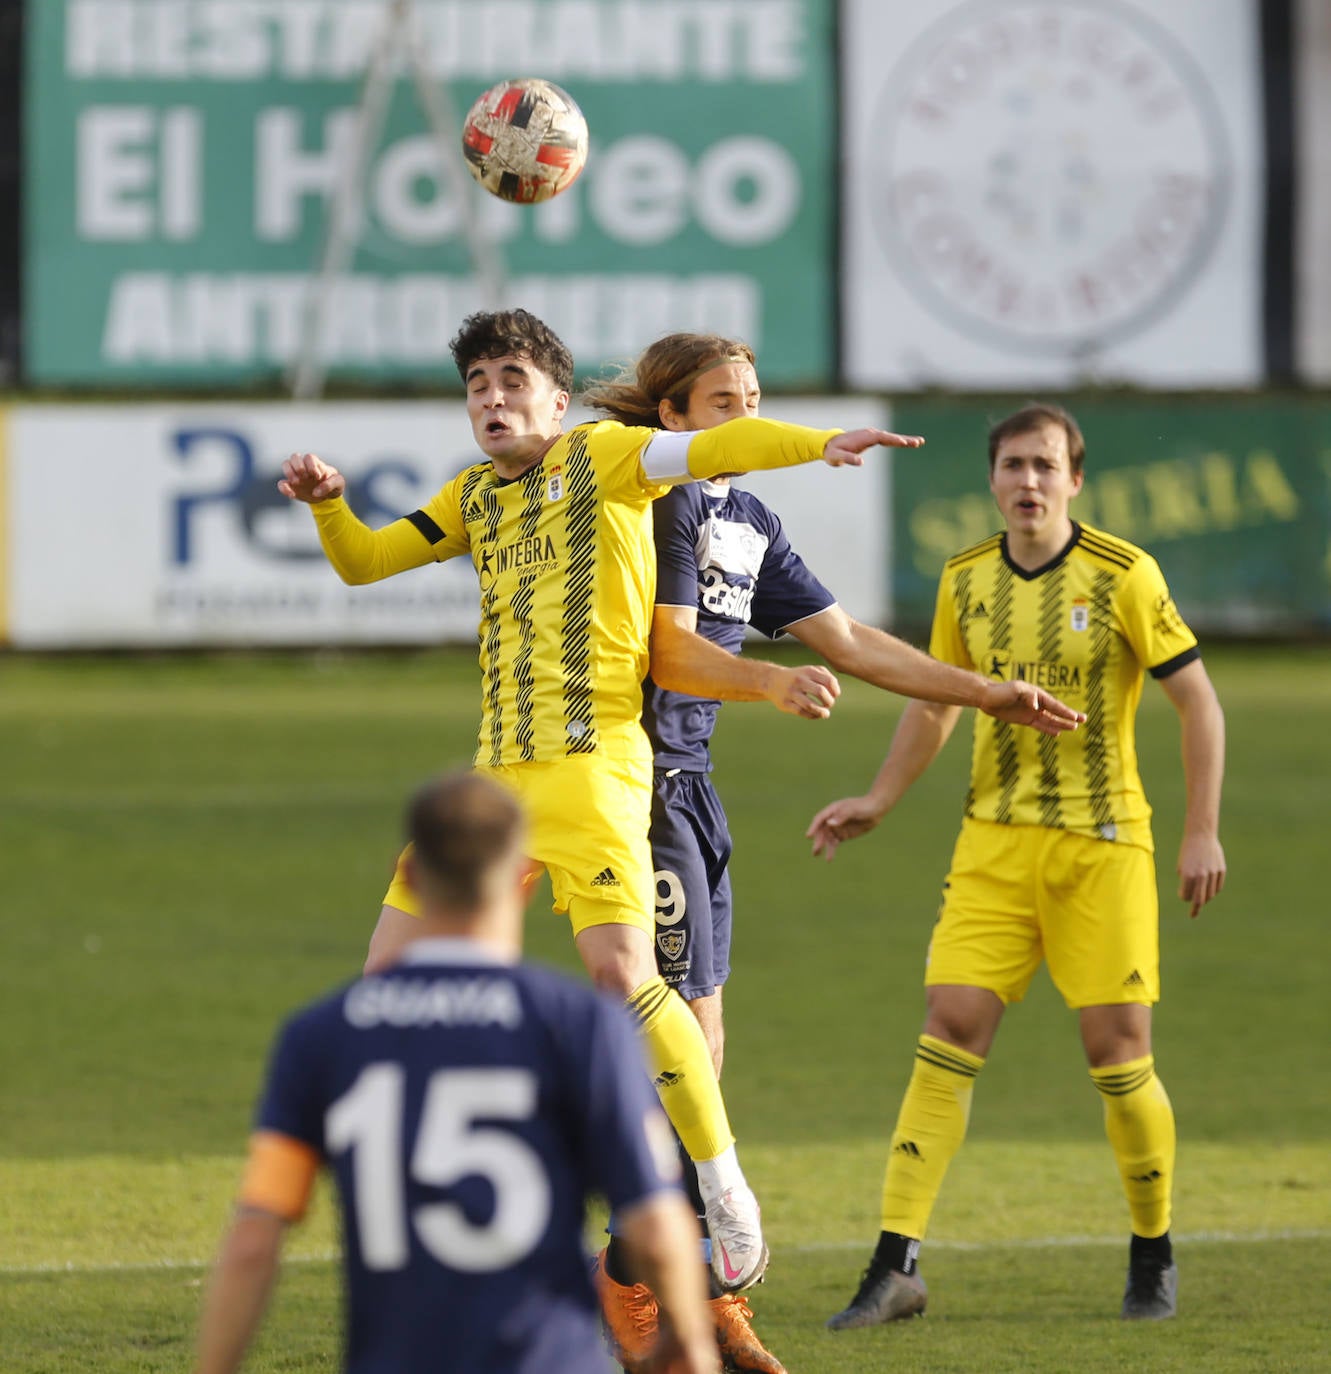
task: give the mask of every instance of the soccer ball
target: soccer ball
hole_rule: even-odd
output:
[[[584,116],[573,99],[557,85],[539,78],[502,81],[483,94],[466,114],[462,137],[463,152],[471,173],[485,189],[503,200],[526,204],[542,202],[565,190],[581,173],[588,153],[588,130]]]

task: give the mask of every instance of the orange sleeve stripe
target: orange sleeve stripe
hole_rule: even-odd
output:
[[[241,1185],[238,1202],[270,1212],[288,1221],[297,1221],[304,1215],[320,1163],[320,1156],[307,1144],[275,1132],[260,1131],[251,1135],[248,1159]]]

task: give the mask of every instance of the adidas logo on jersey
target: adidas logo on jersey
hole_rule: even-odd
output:
[[[1145,981],[1139,972],[1135,968],[1123,981],[1122,986],[1126,988],[1139,988],[1145,986]]]
[[[653,1081],[655,1086],[659,1088],[663,1087],[668,1088],[676,1086],[683,1081],[684,1074],[664,1069],[661,1074],[657,1075]]]
[[[969,610],[969,615],[971,619],[988,618],[987,608],[982,600]]]
[[[893,1153],[902,1155],[914,1160],[923,1161],[924,1157],[918,1146],[912,1141],[903,1141],[894,1148]]]
[[[613,872],[611,868],[607,866],[591,880],[591,885],[595,887],[613,887],[621,885],[619,880]]]

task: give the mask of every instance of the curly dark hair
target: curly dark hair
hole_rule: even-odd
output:
[[[549,326],[528,311],[517,309],[475,313],[465,318],[459,331],[450,343],[450,351],[464,384],[470,367],[478,361],[511,355],[526,358],[561,390],[572,392],[575,365],[570,351]]]

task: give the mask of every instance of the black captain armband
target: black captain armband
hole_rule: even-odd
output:
[[[1148,670],[1151,676],[1155,679],[1160,680],[1168,677],[1189,664],[1201,658],[1200,648],[1196,644],[1167,661]]]
[[[409,523],[413,525],[431,545],[437,544],[447,538],[445,534],[431,517],[426,514],[424,510],[418,509],[405,517]]]

